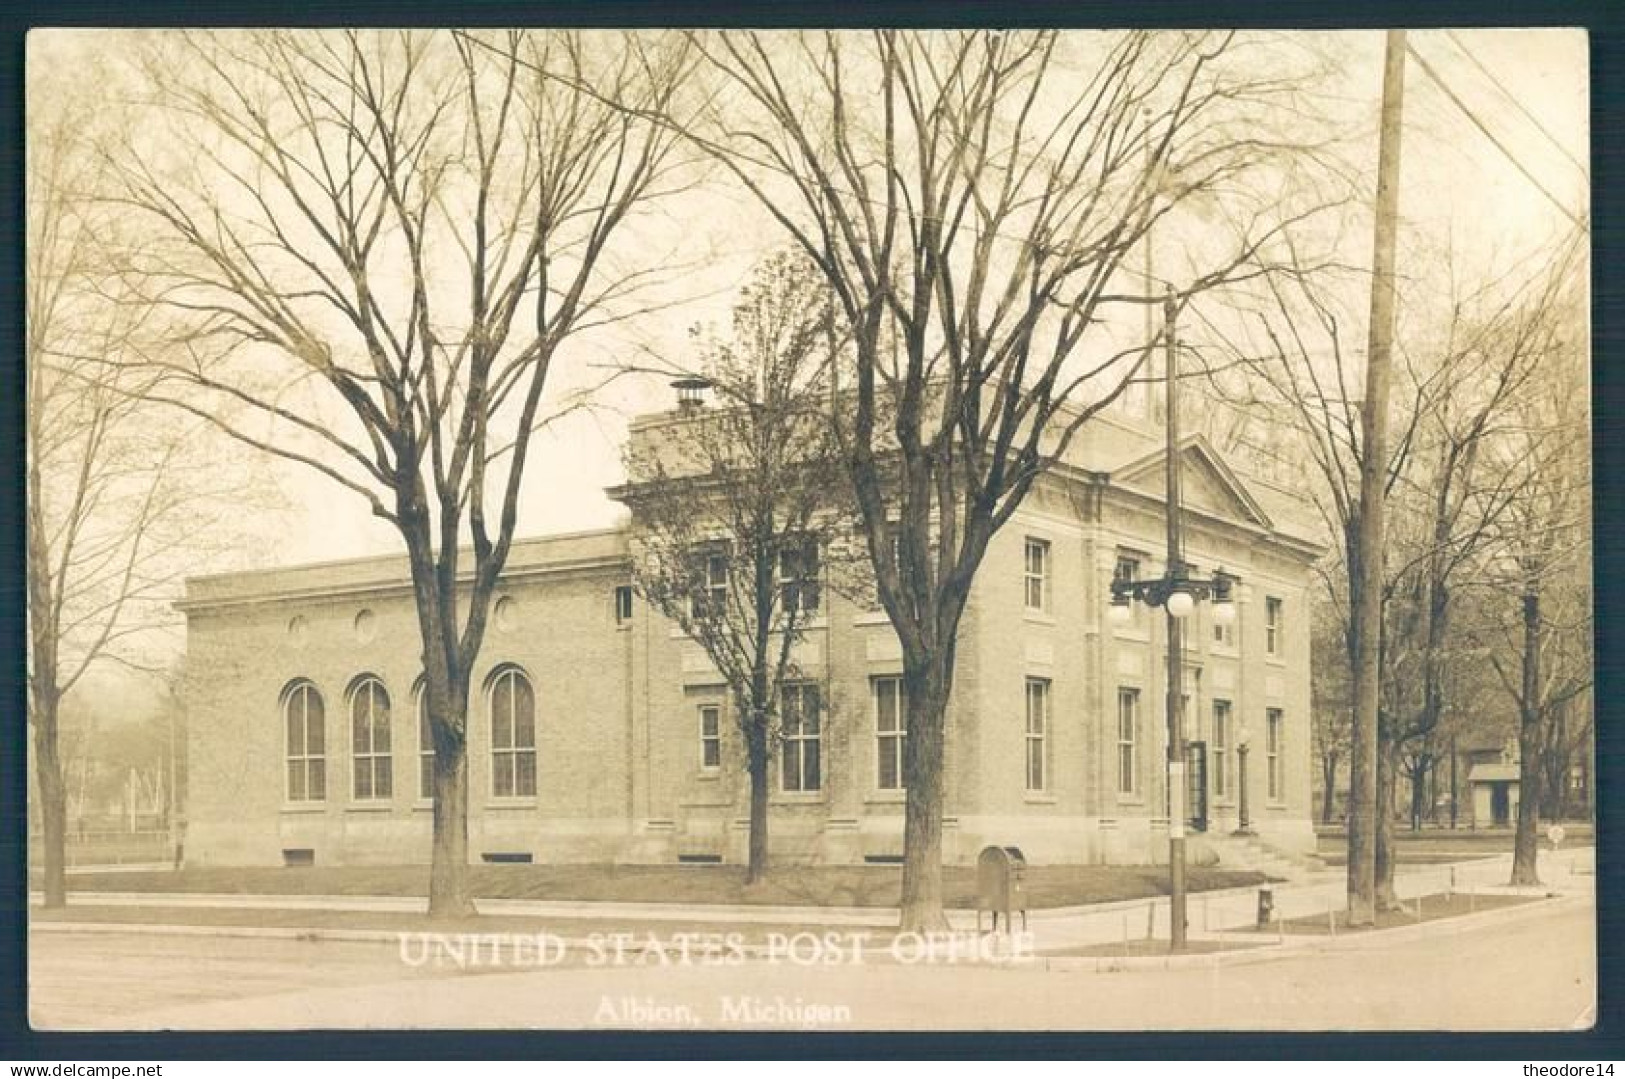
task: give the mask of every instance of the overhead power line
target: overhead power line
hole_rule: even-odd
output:
[[[1494,135],[1482,121],[1460,98],[1429,63],[1415,50],[1414,46],[1407,43],[1406,50],[1428,76],[1446,95],[1451,101],[1518,170],[1566,217],[1577,227],[1589,231],[1589,227],[1569,209],[1519,161],[1517,157]]]
[[[1551,132],[1540,119],[1533,114],[1467,47],[1460,39],[1453,30],[1445,29],[1445,33],[1448,38],[1501,93],[1534,126],[1584,175],[1589,176],[1589,171],[1586,165],[1573,155]]]

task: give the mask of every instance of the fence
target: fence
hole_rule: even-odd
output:
[[[70,831],[66,838],[66,864],[70,867],[101,865],[116,865],[172,862],[174,853],[174,837],[168,829],[141,830]],[[43,863],[43,837],[37,832],[30,835],[29,850],[29,864],[36,868]]]

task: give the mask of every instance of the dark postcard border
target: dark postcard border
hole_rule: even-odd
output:
[[[384,0],[332,5],[299,0],[239,0],[207,9],[167,0],[132,6],[74,1],[9,5],[0,18],[0,656],[0,713],[6,725],[0,737],[0,1055],[14,1060],[387,1059],[1004,1058],[1415,1058],[1527,1060],[1604,1059],[1625,1055],[1620,963],[1620,800],[1613,792],[1625,788],[1625,732],[1618,702],[1625,690],[1620,621],[1625,546],[1614,539],[1625,529],[1625,432],[1615,418],[1625,414],[1624,216],[1620,207],[1625,160],[1625,17],[1618,6],[1602,2],[1521,3],[1444,0],[1337,5],[1296,0],[1126,3],[1083,0],[999,4],[946,0],[833,0],[815,6],[780,2],[642,3],[624,0],[570,3],[498,2],[410,6]],[[1589,1032],[1516,1034],[972,1033],[359,1032],[158,1034],[144,1035],[35,1033],[27,1027],[25,622],[22,250],[22,76],[24,36],[32,26],[229,25],[448,25],[690,26],[1208,26],[1330,28],[1477,26],[1583,26],[1591,30],[1593,184],[1595,568],[1597,611],[1598,1026]]]

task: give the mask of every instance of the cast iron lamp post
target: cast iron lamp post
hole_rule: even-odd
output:
[[[1233,834],[1240,836],[1251,835],[1248,798],[1248,770],[1247,765],[1250,736],[1248,728],[1244,724],[1239,733],[1237,748],[1238,763],[1239,805],[1239,817],[1238,826]]]
[[[1207,600],[1214,604],[1214,618],[1222,623],[1234,619],[1232,587],[1236,579],[1219,569],[1210,577],[1192,576],[1182,557],[1175,320],[1177,306],[1171,286],[1164,299],[1166,391],[1166,501],[1167,543],[1166,571],[1161,577],[1147,580],[1112,580],[1109,620],[1119,624],[1129,621],[1133,601],[1165,609],[1167,648],[1167,765],[1169,836],[1171,951],[1183,951],[1186,943],[1185,814],[1186,779],[1185,774],[1186,747],[1183,728],[1183,619],[1192,613],[1198,601]]]

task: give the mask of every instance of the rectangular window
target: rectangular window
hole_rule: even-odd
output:
[[[1026,790],[1031,791],[1044,791],[1047,787],[1047,774],[1046,741],[1048,724],[1050,683],[1047,679],[1028,678],[1026,682]]]
[[[435,755],[433,738],[426,698],[426,692],[419,692],[417,712],[418,718],[419,769],[418,784],[418,798],[426,800],[433,800],[433,770]]]
[[[723,617],[727,610],[729,566],[729,559],[725,552],[714,551],[698,555],[695,560],[691,590],[691,611],[694,618]]]
[[[1124,795],[1132,795],[1138,793],[1138,749],[1140,718],[1140,692],[1138,688],[1120,687],[1118,691],[1117,769],[1118,773],[1118,792]]]
[[[615,588],[614,595],[614,612],[617,625],[625,625],[631,621],[633,606],[633,590],[631,585],[620,585]]]
[[[1025,566],[1024,571],[1025,593],[1025,605],[1028,610],[1047,611],[1049,607],[1049,564],[1050,546],[1049,541],[1028,537],[1025,543]]]
[[[700,731],[700,751],[699,766],[702,771],[710,772],[720,769],[721,760],[720,705],[702,705],[699,709]]]
[[[1266,728],[1267,796],[1270,801],[1280,801],[1283,797],[1282,768],[1281,759],[1283,732],[1283,711],[1277,708],[1268,708],[1266,712]]]
[[[1228,755],[1230,751],[1232,706],[1229,701],[1215,699],[1213,703],[1210,768],[1212,777],[1212,791],[1215,798],[1226,798],[1229,793],[1229,780]]]
[[[1114,572],[1114,581],[1131,581],[1139,579],[1142,563],[1138,556],[1120,552],[1117,557]],[[1129,605],[1130,618],[1128,625],[1141,629],[1144,624],[1143,604],[1131,601]]]
[[[782,693],[781,722],[781,788],[787,792],[815,792],[821,790],[821,700],[818,686],[812,682],[784,685]]]
[[[1274,656],[1282,654],[1283,613],[1284,605],[1280,598],[1267,596],[1265,606],[1265,650],[1268,655]]]
[[[904,789],[903,772],[903,756],[906,733],[906,698],[901,677],[890,676],[872,679],[875,706],[877,762],[876,785],[879,790],[900,790]]]
[[[816,541],[791,541],[780,549],[778,563],[778,583],[782,608],[787,613],[813,614],[819,610],[821,600],[820,559]]]

